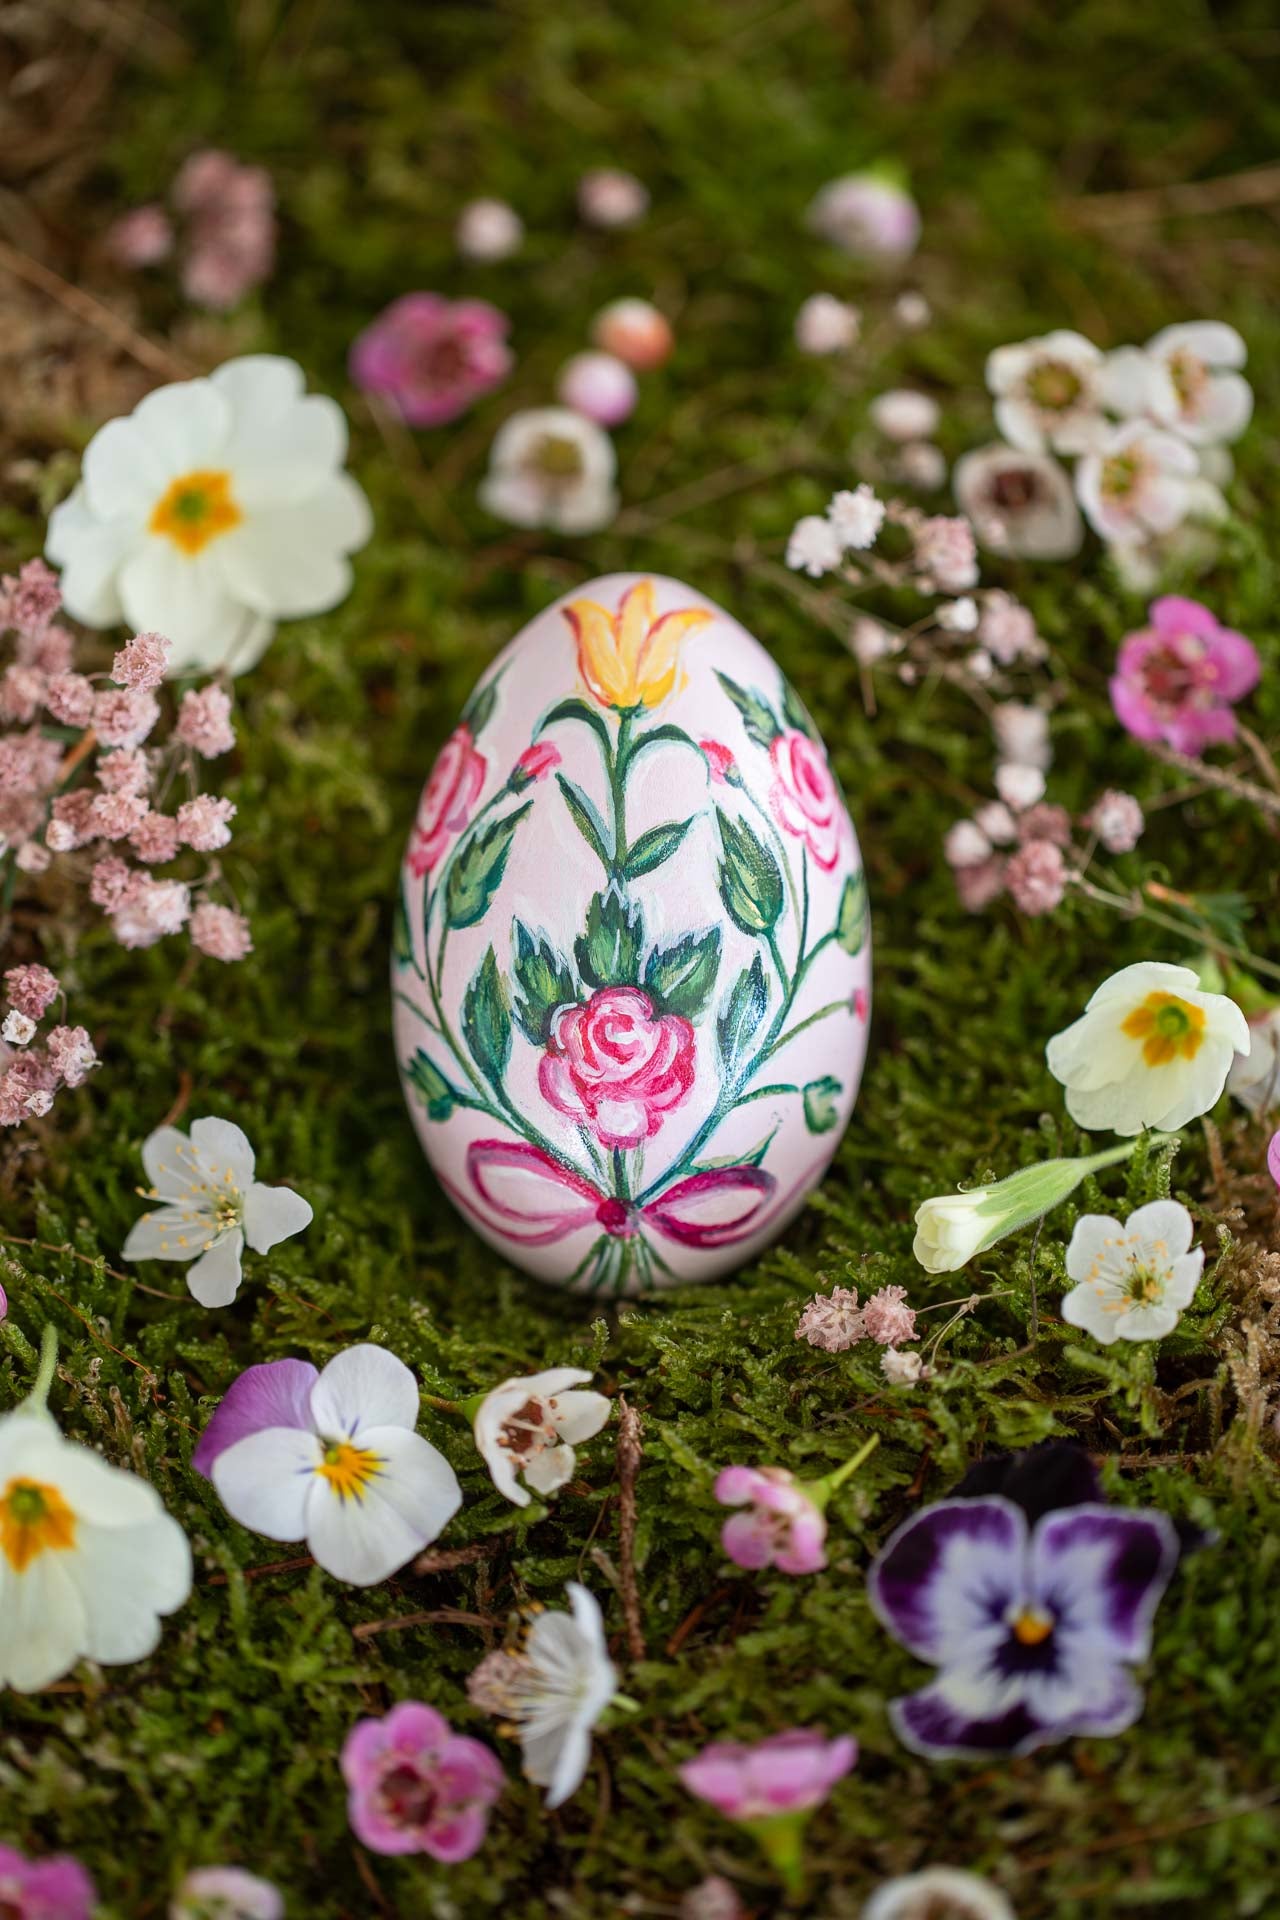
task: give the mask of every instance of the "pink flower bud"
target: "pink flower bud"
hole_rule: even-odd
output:
[[[612,428],[626,420],[634,410],[638,394],[637,382],[631,367],[611,353],[593,351],[577,354],[567,362],[559,377],[557,392],[562,403],[603,427]]]

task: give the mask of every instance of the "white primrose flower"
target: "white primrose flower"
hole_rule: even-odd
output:
[[[1197,974],[1188,968],[1154,962],[1139,962],[1117,971],[1096,990],[1081,1017],[1049,1041],[1045,1054],[1051,1073],[1065,1086],[1067,1111],[1081,1128],[1135,1136],[1146,1127],[1171,1133],[1211,1109],[1221,1095],[1234,1055],[1250,1053],[1250,1029],[1238,1005],[1224,995],[1200,990]]]
[[[251,1367],[234,1382],[208,1425],[192,1459],[196,1469],[211,1479],[231,1518],[272,1540],[305,1541],[316,1562],[335,1578],[365,1588],[389,1577],[437,1537],[462,1503],[458,1479],[443,1455],[416,1431],[420,1390],[410,1368],[388,1351],[367,1343],[343,1351],[322,1370],[292,1359]]]
[[[992,1185],[928,1198],[917,1208],[913,1256],[930,1273],[953,1272],[1012,1232],[1029,1225],[1066,1199],[1086,1176],[1125,1159],[1133,1152],[1136,1141],[1089,1156],[1056,1158],[1023,1168]]]
[[[893,1878],[877,1888],[862,1909],[861,1920],[1015,1920],[1014,1910],[1004,1894],[986,1879],[962,1869],[932,1865],[920,1871]]]
[[[1078,1219],[1065,1257],[1068,1276],[1077,1283],[1061,1302],[1062,1318],[1108,1346],[1117,1339],[1156,1340],[1171,1332],[1199,1285],[1204,1259],[1203,1249],[1191,1247],[1193,1224],[1187,1208],[1174,1200],[1159,1200],[1135,1210],[1123,1225],[1111,1216],[1088,1214]]]
[[[281,1241],[303,1230],[313,1218],[313,1207],[290,1187],[265,1185],[254,1178],[256,1155],[240,1127],[214,1117],[193,1121],[189,1139],[175,1127],[161,1127],[145,1141],[141,1152],[149,1186],[147,1197],[165,1203],[141,1217],[130,1232],[121,1255],[126,1261],[154,1260],[192,1262],[186,1281],[199,1304],[213,1309],[233,1302],[242,1278],[241,1259],[246,1242],[254,1252],[265,1253]]]
[[[105,1664],[126,1664],[148,1657],[160,1639],[160,1618],[181,1608],[191,1590],[191,1555],[186,1536],[148,1481],[108,1464],[92,1450],[65,1439],[49,1415],[27,1405],[0,1419],[0,1682],[25,1693],[40,1690],[65,1675],[83,1655]]]
[[[1072,557],[1083,542],[1083,524],[1067,472],[1052,455],[993,443],[964,454],[955,465],[952,482],[958,506],[971,521],[979,543],[989,551],[1003,556],[1045,560]]]
[[[1103,353],[1083,336],[1070,330],[1059,330],[1044,336],[997,348],[987,357],[986,380],[994,399],[994,413],[999,430],[1011,444],[1027,452],[1053,451],[1076,454],[1089,450],[1104,434]]]
[[[474,1705],[516,1724],[521,1742],[525,1775],[535,1784],[547,1788],[546,1805],[553,1810],[565,1802],[582,1782],[590,1756],[592,1730],[616,1695],[617,1673],[608,1657],[601,1611],[592,1593],[576,1582],[566,1586],[572,1612],[548,1611],[536,1615],[519,1650],[500,1650],[486,1656],[472,1674],[467,1694]]]
[[[1103,538],[1116,544],[1135,543],[1169,533],[1189,515],[1199,498],[1197,457],[1193,449],[1178,435],[1136,419],[1113,429],[1095,448],[1082,457],[1076,468],[1075,483],[1079,503],[1092,526]]]
[[[135,630],[161,632],[171,641],[168,674],[226,667],[237,674],[257,664],[278,620],[325,612],[348,595],[352,577],[348,555],[367,543],[373,523],[365,493],[343,469],[347,448],[346,419],[332,398],[306,394],[303,371],[286,357],[254,355],[228,361],[209,377],[170,384],[148,393],[131,415],[110,421],[95,434],[85,451],[80,483],[50,517],[45,555],[62,569],[61,587],[67,612],[92,627],[108,627],[125,620]]]
[[[589,1371],[561,1366],[528,1376],[507,1379],[478,1399],[473,1416],[473,1436],[500,1494],[522,1507],[530,1502],[529,1486],[542,1495],[553,1493],[570,1480],[575,1468],[575,1447],[598,1433],[610,1417],[610,1401],[598,1392],[576,1390],[592,1377]],[[527,1486],[517,1483],[521,1473]]]
[[[566,407],[546,407],[516,412],[501,426],[490,449],[489,470],[478,494],[483,507],[496,517],[525,528],[545,527],[569,536],[599,531],[615,517],[619,503],[615,487],[616,457],[608,433],[588,418]]]

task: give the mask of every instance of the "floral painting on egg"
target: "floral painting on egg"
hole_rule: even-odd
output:
[[[826,1167],[852,1108],[865,1052],[870,970],[866,890],[853,826],[811,719],[766,651],[720,608],[675,580],[621,574],[596,581],[545,610],[513,641],[478,687],[427,779],[404,862],[393,967],[397,1050],[411,1110],[433,1168],[458,1206],[495,1247],[539,1278],[611,1296],[716,1276],[746,1262],[785,1226]]]

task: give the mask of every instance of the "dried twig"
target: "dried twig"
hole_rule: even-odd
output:
[[[460,1567],[475,1564],[492,1556],[499,1550],[500,1541],[492,1540],[453,1549],[423,1552],[414,1562],[411,1571],[419,1577],[453,1570]]]
[[[636,1482],[643,1458],[642,1424],[638,1412],[620,1395],[616,1458],[620,1490],[619,1513],[619,1546],[621,1589],[628,1650],[632,1660],[643,1660],[647,1651],[643,1630],[634,1559],[636,1523]]]
[[[353,1638],[363,1640],[383,1633],[432,1624],[455,1624],[491,1628],[499,1624],[495,1616],[448,1607],[420,1611],[359,1624],[352,1629]]]
[[[1273,163],[1206,181],[1179,182],[1152,189],[1117,191],[1081,197],[1068,205],[1070,218],[1092,226],[1107,226],[1150,222],[1172,215],[1211,215],[1234,208],[1280,203],[1280,164]]]
[[[0,267],[27,284],[34,286],[88,325],[111,338],[138,363],[169,380],[189,377],[193,369],[169,348],[153,342],[102,301],[69,283],[39,260],[0,240]]]

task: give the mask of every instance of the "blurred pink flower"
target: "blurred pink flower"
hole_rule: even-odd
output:
[[[269,175],[260,167],[243,165],[231,154],[218,150],[204,150],[191,155],[175,179],[172,197],[176,207],[187,216],[187,255],[183,272],[183,289],[189,299],[216,310],[228,310],[268,277],[274,264],[276,240],[273,187]]]
[[[13,1920],[89,1920],[97,1902],[96,1887],[85,1869],[74,1857],[61,1855],[33,1861],[8,1846],[0,1846],[0,1913]]]
[[[650,196],[644,184],[633,174],[617,168],[600,168],[588,172],[580,179],[578,190],[578,204],[581,215],[591,225],[607,229],[628,227],[639,221],[648,209]]]
[[[720,1543],[734,1564],[753,1570],[775,1565],[780,1572],[797,1575],[820,1571],[826,1564],[824,1546],[827,1529],[826,1518],[805,1487],[785,1468],[770,1467],[758,1469],[735,1465],[721,1469],[714,1486],[715,1499],[722,1505],[744,1508],[724,1522]]]
[[[243,915],[230,908],[206,901],[197,906],[191,916],[189,930],[193,945],[207,956],[228,963],[242,960],[253,948],[249,924]]]
[[[669,321],[651,302],[629,296],[610,303],[597,315],[592,327],[592,338],[596,346],[621,360],[637,371],[649,371],[664,363],[674,349],[674,335]]]
[[[1137,844],[1145,828],[1145,818],[1140,804],[1135,797],[1123,791],[1108,789],[1098,799],[1085,817],[1086,824],[1095,832],[1104,848],[1114,854],[1132,851]]]
[[[470,1858],[484,1841],[489,1809],[502,1791],[505,1773],[493,1752],[476,1739],[454,1733],[442,1715],[428,1705],[411,1701],[398,1704],[383,1718],[359,1720],[347,1736],[341,1755],[342,1770],[349,1789],[349,1816],[352,1828],[363,1844],[382,1855],[426,1854],[449,1865]]]
[[[513,362],[506,340],[509,324],[505,315],[487,302],[476,300],[451,301],[433,292],[413,292],[396,300],[356,338],[350,353],[351,378],[365,391],[385,398],[408,426],[433,427],[454,419],[505,378]]]
[[[715,1807],[726,1818],[739,1823],[769,1820],[780,1815],[810,1812],[825,1800],[834,1784],[855,1766],[858,1750],[856,1741],[849,1735],[828,1739],[818,1730],[792,1729],[768,1737],[752,1745],[714,1742],[677,1769],[681,1781],[691,1793]]]
[[[1051,912],[1061,903],[1067,887],[1068,871],[1061,849],[1050,840],[1030,839],[1009,858],[1004,870],[1004,882],[1016,906],[1027,915],[1038,916]]]
[[[178,739],[205,758],[214,758],[230,750],[235,745],[235,733],[230,723],[231,697],[222,687],[212,684],[198,690],[184,692],[175,731]]]
[[[632,368],[615,355],[601,351],[587,351],[574,355],[562,368],[557,385],[557,396],[561,403],[603,427],[617,427],[630,416],[637,404],[638,388]]]
[[[1280,1189],[1280,1129],[1272,1137],[1268,1149],[1267,1160],[1268,1170]]]
[[[29,964],[9,968],[3,976],[9,1006],[38,1021],[53,1003],[61,990],[58,978],[52,971],[40,964]]]
[[[1246,636],[1221,626],[1211,611],[1199,603],[1176,595],[1156,599],[1149,611],[1150,626],[1128,635],[1122,644],[1110,690],[1117,718],[1136,739],[1149,742],[1161,739],[1177,751],[1194,756],[1211,744],[1230,742],[1237,728],[1232,706],[1257,684],[1261,669],[1258,653]]]
[[[106,234],[106,246],[120,265],[130,270],[148,267],[166,259],[173,250],[174,234],[171,221],[160,203],[148,203],[131,210],[113,223]]]
[[[865,1337],[866,1329],[855,1289],[836,1286],[829,1295],[816,1295],[804,1308],[797,1323],[794,1337],[829,1352],[845,1351]]]

